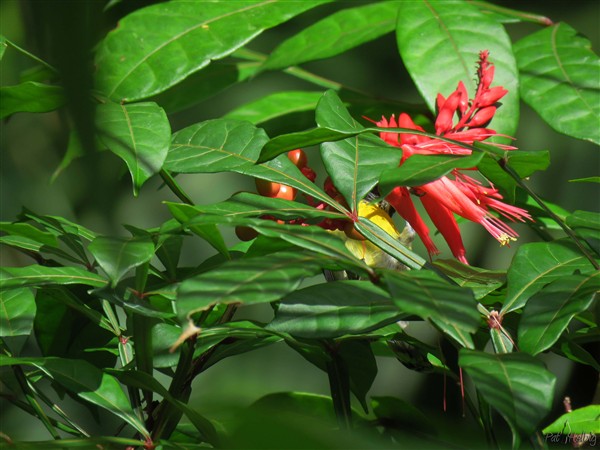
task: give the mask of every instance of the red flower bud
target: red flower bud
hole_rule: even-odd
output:
[[[429,139],[425,136],[421,136],[419,135],[402,133],[400,136],[400,144],[403,145],[407,144],[412,145],[416,145]],[[423,131],[425,130],[421,127],[416,125],[408,114],[402,112],[399,117],[399,121],[398,126],[401,128],[408,128]]]
[[[317,175],[316,174],[310,167],[306,166],[300,168],[301,171],[307,179],[314,183]]]
[[[466,125],[470,127],[479,127],[483,125],[488,123],[493,117],[497,108],[494,106],[488,106],[477,111],[477,112],[473,117]]]
[[[509,92],[501,86],[496,86],[482,93],[476,100],[479,107],[484,107],[492,105]]]
[[[464,84],[462,81],[459,81],[457,90],[460,94],[459,105],[459,110],[461,114],[461,115],[465,113],[468,107],[469,102],[469,98],[468,93]]]
[[[437,110],[440,111],[446,100],[444,96],[440,93],[438,93],[436,98],[436,102]]]
[[[446,132],[450,130],[453,126],[453,117],[458,107],[460,101],[461,93],[457,90],[451,94],[440,109],[439,113],[436,120],[435,125],[436,134],[441,135]]]

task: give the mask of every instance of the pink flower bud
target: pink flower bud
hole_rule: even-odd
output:
[[[489,89],[494,77],[495,67],[491,65],[488,68],[483,71],[481,79],[481,90],[485,90]]]
[[[437,110],[440,111],[442,107],[446,100],[444,96],[440,93],[438,93],[436,98],[436,102]]]
[[[477,111],[477,112],[473,117],[466,125],[470,127],[479,127],[488,123],[492,119],[494,115],[496,110],[496,106],[488,106]]]

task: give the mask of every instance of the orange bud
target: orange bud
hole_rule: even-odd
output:
[[[295,188],[285,185],[281,184],[278,192],[274,197],[287,200],[294,200],[297,194],[297,190]]]
[[[249,241],[257,237],[258,233],[253,229],[245,226],[237,226],[235,229],[236,236],[242,241]]]
[[[287,155],[290,160],[299,168],[301,169],[307,165],[307,157],[304,151],[300,149],[294,149],[296,150],[289,151]]]
[[[272,197],[277,197],[279,190],[280,192],[281,184],[272,182],[266,180],[255,178],[255,182],[257,190],[260,194],[264,196],[274,198]]]

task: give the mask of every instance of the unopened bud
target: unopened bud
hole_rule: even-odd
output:
[[[479,127],[484,125],[488,123],[492,119],[494,115],[496,110],[496,106],[489,106],[479,110],[473,117],[466,125],[470,127]]]
[[[480,107],[484,107],[492,105],[502,98],[509,91],[500,86],[496,86],[482,93],[477,99],[477,105]]]

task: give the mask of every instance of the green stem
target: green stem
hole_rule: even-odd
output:
[[[38,62],[50,70],[54,73],[58,75],[59,71],[55,68],[49,64],[38,57],[34,55],[28,51],[22,48],[13,42],[7,39],[5,39],[5,40],[7,44],[23,54]]]
[[[352,426],[352,415],[350,397],[350,385],[348,369],[342,358],[338,355],[336,350],[333,345],[327,343],[325,344],[331,360],[327,362],[326,367],[335,414],[337,419],[340,430],[349,430]]]
[[[175,180],[173,176],[169,172],[163,169],[159,172],[161,177],[165,183],[170,189],[179,199],[185,203],[190,205],[194,205],[194,202],[190,198],[183,190]]]
[[[34,392],[30,389],[26,374],[18,364],[10,367],[27,401],[33,410],[35,415],[39,418],[49,432],[53,439],[60,440],[61,438],[59,434],[35,397]],[[0,338],[0,345],[4,354],[10,357],[12,354],[3,339]]]
[[[527,186],[515,171],[511,167],[507,165],[507,161],[503,158],[497,161],[500,167],[518,183],[520,187],[526,191],[550,217],[560,226],[567,235],[577,246],[581,252],[590,262],[596,270],[600,270],[600,266],[598,263],[584,245],[567,224],[562,221],[544,202],[534,191]]]
[[[34,409],[28,404],[5,394],[0,394],[0,397],[5,400],[27,413],[33,416],[35,413]],[[49,420],[53,426],[60,430],[75,436],[81,436],[82,434],[81,430],[75,428],[67,424],[61,422],[49,416]],[[88,436],[86,433],[86,437]]]
[[[476,6],[481,9],[499,13],[504,14],[508,16],[514,17],[520,20],[531,22],[546,26],[549,26],[553,24],[552,20],[547,17],[539,15],[521,11],[514,10],[512,9],[499,6],[486,2],[479,1],[475,0],[469,0],[470,3]]]

